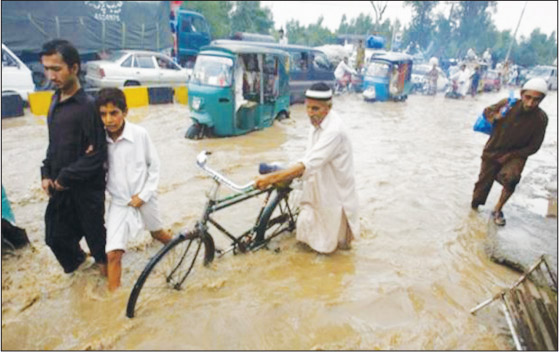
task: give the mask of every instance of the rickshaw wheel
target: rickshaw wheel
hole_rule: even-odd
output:
[[[276,119],[279,121],[289,118],[289,115],[284,111],[282,111],[277,114]]]
[[[202,125],[198,124],[192,124],[188,129],[185,135],[186,138],[191,139],[199,139],[203,138],[203,130]]]

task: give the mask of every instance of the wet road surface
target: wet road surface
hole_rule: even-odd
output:
[[[358,95],[335,97],[334,106],[346,122],[354,146],[357,185],[361,210],[361,233],[350,251],[339,251],[332,255],[319,255],[296,243],[293,234],[280,237],[273,245],[279,251],[267,250],[217,259],[188,282],[185,290],[160,293],[131,320],[124,313],[130,289],[151,255],[161,247],[145,233],[124,256],[123,288],[112,295],[106,291],[106,279],[93,269],[66,276],[44,242],[44,212],[48,198],[41,191],[39,168],[47,147],[47,131],[44,117],[28,116],[2,120],[2,182],[11,201],[17,224],[26,229],[34,248],[2,257],[2,349],[453,349],[513,349],[503,316],[494,308],[472,317],[469,309],[513,282],[518,274],[489,260],[483,249],[490,209],[498,199],[501,187],[495,184],[486,206],[478,213],[470,210],[471,193],[479,171],[481,151],[488,136],[471,131],[474,121],[483,108],[509,95],[505,90],[459,101],[438,97],[412,96],[404,103],[364,103]],[[164,223],[175,232],[192,225],[201,214],[212,181],[195,166],[195,156],[202,150],[212,150],[208,164],[242,185],[254,178],[260,161],[295,162],[303,153],[309,124],[302,104],[292,107],[291,119],[276,123],[270,128],[239,137],[193,141],[182,138],[190,123],[187,106],[165,105],[131,109],[130,120],[147,128],[161,158],[159,197]],[[519,187],[507,206],[520,207],[543,218],[547,208],[547,185],[557,174],[557,97],[554,91],[541,103],[550,120],[542,150],[529,159]],[[252,206],[234,208],[221,219],[239,229],[249,227],[255,216]]]

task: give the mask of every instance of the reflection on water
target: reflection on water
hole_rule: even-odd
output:
[[[517,274],[488,260],[482,247],[487,234],[487,208],[478,213],[469,211],[470,196],[478,173],[481,152],[487,136],[472,132],[473,122],[482,109],[508,93],[504,92],[458,101],[437,97],[411,96],[406,103],[363,103],[358,95],[337,97],[333,104],[347,124],[354,147],[362,232],[351,250],[320,256],[297,242],[292,234],[280,238],[270,250],[223,257],[197,273],[182,292],[170,291],[151,295],[150,304],[133,319],[125,318],[124,311],[130,289],[151,255],[161,247],[150,241],[148,233],[124,255],[123,288],[114,294],[106,293],[106,280],[93,270],[65,276],[44,241],[43,216],[47,200],[40,188],[39,166],[46,150],[47,134],[44,120],[31,115],[2,121],[2,183],[6,187],[18,224],[26,229],[34,247],[2,259],[2,349],[513,349],[503,318],[496,309],[473,317],[468,310],[517,278]],[[160,201],[164,224],[175,231],[195,223],[205,203],[205,194],[213,183],[194,165],[196,155],[202,150],[213,151],[208,163],[241,185],[255,177],[259,161],[295,162],[304,151],[309,123],[302,105],[292,106],[292,118],[267,129],[239,137],[193,141],[182,138],[190,122],[186,106],[164,105],[131,110],[129,118],[147,128],[161,157]],[[528,161],[525,174],[542,176],[524,178],[511,202],[537,213],[546,211],[537,202],[546,198],[545,181],[557,176],[557,100],[554,92],[541,104],[551,118],[542,150]],[[253,224],[260,203],[256,201],[218,213],[218,220],[237,234]],[[495,186],[487,205],[495,204],[501,189]],[[223,247],[228,243],[219,236],[215,242]]]

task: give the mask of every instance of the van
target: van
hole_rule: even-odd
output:
[[[243,41],[243,45],[251,45],[265,47],[285,51],[290,55],[288,68],[289,76],[290,104],[304,102],[305,96],[305,92],[313,84],[319,82],[323,82],[329,85],[333,89],[335,83],[334,68],[324,52],[310,47],[298,45],[284,45],[275,43],[259,42]],[[231,40],[217,40],[212,42],[213,45],[224,45],[231,44]]]
[[[17,93],[24,101],[28,102],[28,94],[31,93],[35,90],[35,86],[33,82],[31,70],[6,46],[2,43],[2,70],[1,75],[2,93]]]

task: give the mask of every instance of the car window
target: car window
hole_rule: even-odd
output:
[[[209,32],[207,28],[206,22],[202,19],[197,17],[193,17],[191,21],[191,28],[192,32],[205,33]]]
[[[121,67],[132,67],[133,59],[133,57],[135,56],[131,55],[121,64]]]
[[[122,51],[113,51],[115,52],[110,52],[106,58],[103,60],[116,62],[117,61],[126,55],[127,55],[127,53]]]
[[[330,71],[332,70],[331,65],[327,57],[324,53],[314,53],[313,68],[319,71]]]
[[[18,65],[17,63],[11,55],[9,55],[6,51],[2,50],[2,67],[17,67]]]
[[[180,70],[180,68],[174,63],[170,60],[164,57],[156,57],[156,61],[159,68],[163,69],[174,70]]]
[[[291,52],[290,54],[291,60],[290,69],[293,71],[306,71],[308,68],[308,54],[304,52]]]
[[[153,62],[153,57],[148,55],[137,55],[135,60],[134,61],[134,67],[143,68],[155,68],[155,66]]]

